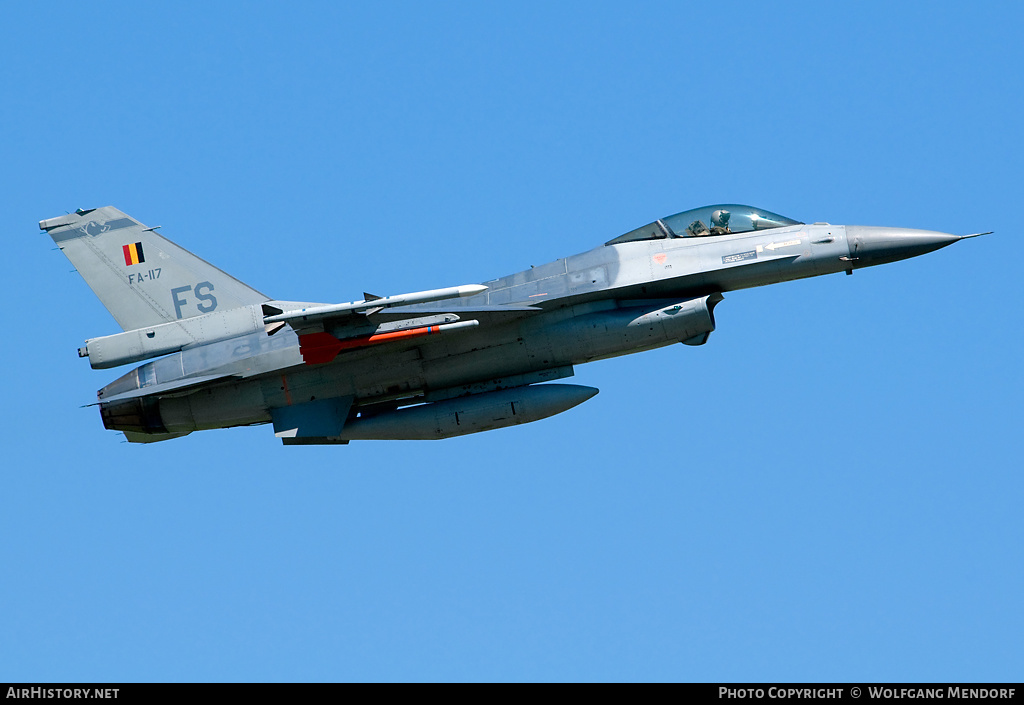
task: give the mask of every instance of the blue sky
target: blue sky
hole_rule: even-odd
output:
[[[0,477],[0,681],[267,680],[1021,680],[1024,588],[1021,435],[1022,284],[1017,267],[1022,184],[1020,4],[1014,3],[436,3],[24,4],[7,9],[0,49],[0,173],[10,255],[0,262],[6,305],[4,460]],[[751,203],[797,219],[997,234],[884,267],[729,294],[716,311],[718,329],[701,349],[678,346],[579,367],[574,381],[602,389],[592,401],[545,422],[442,442],[354,443],[346,447],[283,448],[267,427],[205,432],[154,446],[127,445],[85,405],[118,371],[93,371],[74,352],[84,339],[118,331],[115,323],[35,222],[78,208],[113,204],[274,298],[331,302],[482,281],[584,250],[660,216],[715,202]]]

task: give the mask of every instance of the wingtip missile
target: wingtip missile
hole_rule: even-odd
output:
[[[342,304],[313,307],[310,308],[274,313],[264,306],[264,320],[266,324],[303,318],[309,319],[326,317],[349,312],[371,313],[390,307],[431,302],[477,295],[487,290],[485,285],[462,285],[458,286],[369,299]]]
[[[385,307],[437,301],[448,299],[473,296],[486,291],[487,287],[483,285],[473,284],[410,293],[384,297],[376,297],[370,300],[362,302],[360,308],[381,306]]]

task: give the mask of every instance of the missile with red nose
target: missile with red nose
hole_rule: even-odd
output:
[[[386,332],[340,339],[329,333],[321,332],[299,335],[300,351],[304,362],[309,365],[330,363],[343,350],[358,348],[389,342],[419,337],[478,326],[478,320],[471,320],[438,325],[422,326],[410,329]]]

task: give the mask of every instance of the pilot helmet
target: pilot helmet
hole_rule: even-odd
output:
[[[728,227],[728,223],[730,218],[730,211],[720,209],[713,212],[711,219],[712,225],[723,228]]]

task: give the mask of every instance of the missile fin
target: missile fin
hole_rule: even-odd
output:
[[[316,332],[299,336],[300,350],[303,360],[307,365],[331,363],[343,348],[341,341],[331,334],[324,332]]]

